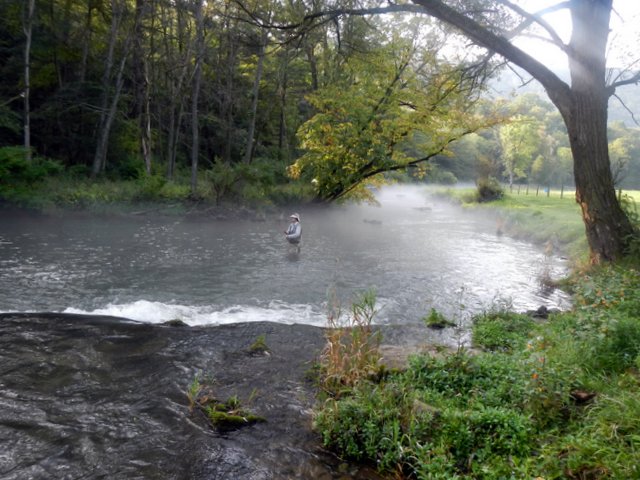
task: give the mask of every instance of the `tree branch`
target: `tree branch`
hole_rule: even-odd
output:
[[[563,105],[568,108],[568,103],[571,96],[570,87],[543,64],[512,44],[507,37],[495,34],[474,20],[462,14],[458,11],[450,7],[440,0],[411,0],[416,4],[421,6],[426,13],[459,29],[470,39],[479,45],[493,51],[522,68],[539,81],[548,92],[554,103]]]
[[[628,107],[625,103],[617,94],[613,94],[614,97],[620,102],[623,107],[630,115],[633,121],[636,125],[640,126],[640,124],[636,118],[633,111]]]

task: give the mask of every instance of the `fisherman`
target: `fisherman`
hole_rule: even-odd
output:
[[[285,232],[285,237],[289,243],[295,245],[299,247],[302,231],[300,222],[300,218],[299,214],[295,213],[289,216],[292,220]]]

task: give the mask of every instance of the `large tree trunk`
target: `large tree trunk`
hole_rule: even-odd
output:
[[[571,11],[573,27],[571,42],[566,50],[569,57],[572,83],[570,87],[561,80],[545,65],[513,45],[508,38],[497,34],[440,0],[412,0],[429,14],[460,29],[467,37],[524,69],[543,85],[552,101],[561,112],[569,133],[574,163],[574,174],[577,192],[576,199],[581,206],[592,262],[613,261],[623,256],[635,233],[632,224],[617,202],[610,167],[607,137],[607,101],[616,89],[607,86],[605,73],[606,59],[606,46],[609,34],[609,23],[613,0],[572,0],[565,5]]]
[[[593,263],[616,260],[623,254],[633,232],[632,225],[620,206],[616,197],[608,150],[607,127],[609,93],[606,84],[606,49],[612,0],[600,0],[596,2],[573,2],[572,15],[573,30],[570,45],[573,54],[570,58],[572,100],[570,109],[560,109],[569,133],[569,139],[574,161],[574,175],[576,187],[576,200],[580,204]]]
[[[191,194],[195,196],[197,189],[197,180],[199,147],[199,133],[198,106],[201,78],[201,65],[203,60],[204,44],[203,0],[197,0],[196,5],[196,46],[195,53],[196,57],[195,62],[195,68],[193,82],[191,116],[192,114],[192,140],[191,163]]]

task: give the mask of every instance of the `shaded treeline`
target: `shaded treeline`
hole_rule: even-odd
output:
[[[194,0],[36,0],[32,24],[30,58],[25,62],[26,41],[25,30],[26,1],[0,2],[0,146],[19,145],[23,142],[25,75],[25,64],[31,67],[30,94],[31,147],[38,154],[63,161],[65,167],[94,176],[112,172],[122,178],[141,170],[174,176],[177,170],[196,164],[205,169],[216,163],[251,162],[258,158],[286,164],[296,146],[295,131],[310,112],[303,96],[325,84],[338,69],[341,58],[328,40],[329,28],[316,28],[312,34],[289,41],[287,31],[265,31],[253,25],[248,14],[232,2]],[[282,19],[295,14],[297,3],[255,2],[249,7],[266,21],[275,16]],[[351,22],[336,26],[347,39]]]

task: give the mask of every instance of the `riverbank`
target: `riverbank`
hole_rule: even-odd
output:
[[[640,423],[640,275],[637,258],[630,258],[622,265],[609,265],[576,272],[569,283],[576,303],[572,311],[552,314],[544,319],[533,319],[506,311],[490,311],[473,319],[473,355],[466,348],[445,356],[419,355],[411,357],[406,370],[356,384],[327,398],[318,410],[316,424],[328,446],[348,458],[376,463],[381,471],[401,477],[490,479],[499,478],[567,478],[572,479],[639,478],[640,450],[637,434]],[[499,219],[510,218],[496,225],[512,235],[512,224],[525,233],[565,228],[574,232],[557,240],[558,247],[570,249],[579,228],[567,226],[566,215],[575,205],[562,204],[563,212],[554,212],[553,200],[524,200],[508,198],[496,204],[467,206],[471,209],[490,210]]]
[[[359,382],[329,395],[317,410],[316,423],[326,445],[346,458],[374,463],[383,472],[403,478],[565,478],[572,479],[639,478],[640,448],[638,433],[640,420],[640,272],[632,266],[607,266],[584,274],[574,285],[576,304],[574,311],[554,314],[545,319],[535,319],[507,312],[491,312],[475,317],[473,323],[473,355],[466,348],[449,355],[422,354],[411,357],[406,370]]]
[[[459,189],[434,189],[432,194],[458,204],[467,211],[481,211],[491,215],[495,218],[497,232],[542,245],[551,252],[559,253],[572,259],[575,264],[582,264],[588,260],[588,249],[580,209],[573,196],[566,194],[562,198],[559,194],[549,195],[522,195],[506,192],[502,198],[488,202],[475,202],[475,189],[467,188]]]

